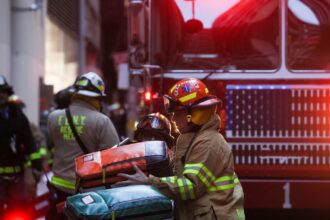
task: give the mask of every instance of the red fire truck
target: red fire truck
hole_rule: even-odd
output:
[[[234,151],[235,168],[244,187],[247,208],[258,209],[325,210],[330,208],[330,0],[129,0],[129,55],[131,82],[142,81],[143,90],[145,95],[144,102],[149,111],[159,110],[159,99],[177,80],[189,77],[201,78],[213,93],[222,99],[224,108],[219,111],[222,121],[222,132]]]

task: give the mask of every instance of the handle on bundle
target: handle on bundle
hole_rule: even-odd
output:
[[[125,143],[129,142],[130,138],[128,137],[126,137],[126,138],[114,146],[114,147],[118,147],[124,145]]]

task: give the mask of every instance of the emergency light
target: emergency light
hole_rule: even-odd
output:
[[[147,92],[146,91],[144,95],[145,97],[145,101],[150,101],[151,99],[151,93],[152,92],[148,91]]]
[[[32,220],[31,216],[26,212],[22,210],[14,210],[12,211],[11,211],[5,214],[4,219],[5,220]]]

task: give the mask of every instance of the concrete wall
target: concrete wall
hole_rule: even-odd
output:
[[[11,83],[10,70],[11,65],[10,60],[11,56],[10,41],[11,43],[10,39],[11,13],[10,0],[1,0],[0,3],[0,74],[4,74],[6,78],[9,83]]]
[[[43,75],[44,67],[44,41],[45,19],[45,4],[41,8],[33,9],[34,0],[12,0],[11,3],[11,68],[11,80],[15,93],[25,102],[27,107],[25,111],[30,121],[38,124],[39,120],[39,76]]]
[[[101,25],[100,10],[100,6],[99,1],[91,0],[87,0],[86,3],[86,20],[87,28],[86,37],[98,50],[100,47],[100,34],[101,30],[100,29]]]

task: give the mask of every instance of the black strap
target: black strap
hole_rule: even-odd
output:
[[[188,152],[193,142],[197,135],[198,131],[196,131],[193,135],[192,139],[191,139],[186,151],[183,157],[182,156],[181,161],[184,165],[185,164],[185,160]]]
[[[214,206],[211,206],[212,212],[213,210],[213,214],[214,216],[212,217],[215,217],[215,220],[218,220],[216,213],[213,207]]]
[[[79,136],[73,123],[73,122],[70,110],[68,107],[66,110],[65,108],[66,115],[71,129],[73,134],[74,134],[76,140],[83,152],[86,154],[90,153],[87,149],[86,147],[81,140]]]

